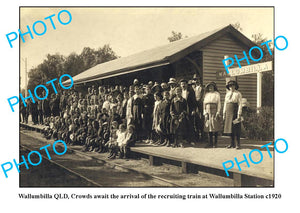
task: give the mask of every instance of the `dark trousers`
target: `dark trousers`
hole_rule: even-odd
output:
[[[22,112],[22,119],[23,123],[26,123],[27,125],[28,121],[28,116],[27,112]]]
[[[241,128],[241,123],[237,123],[239,124],[233,124],[232,127],[231,140],[231,144],[232,146],[236,146],[236,145],[240,146],[240,142]],[[237,142],[235,145],[235,137]]]
[[[217,145],[218,133],[219,132],[209,132],[209,145],[212,146],[214,145],[215,147]],[[214,135],[214,139],[213,141],[213,137]]]
[[[31,112],[32,120],[34,124],[37,124],[38,122],[38,112],[35,110]]]
[[[42,110],[38,110],[38,122],[39,124],[43,124],[43,114]]]

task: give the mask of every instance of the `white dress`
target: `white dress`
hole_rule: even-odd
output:
[[[203,103],[204,105],[204,109],[203,114],[209,116],[206,116],[205,124],[204,127],[204,131],[209,132],[216,132],[221,130],[221,116],[220,118],[221,104],[220,93],[216,91],[212,92],[209,92],[205,94]],[[217,115],[218,113],[218,117]]]

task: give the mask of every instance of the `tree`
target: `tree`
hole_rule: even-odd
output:
[[[231,25],[235,28],[235,29],[239,31],[243,31],[243,30],[239,22],[237,22]]]
[[[95,59],[96,57],[94,49],[93,49],[89,47],[84,47],[81,54],[80,53],[80,57],[81,57],[83,61],[83,65],[84,69],[88,69],[92,67],[93,66],[95,66]]]
[[[63,68],[64,74],[69,74],[73,76],[77,75],[78,74],[84,70],[85,70],[84,62],[82,57],[81,56],[76,54],[77,53],[72,53],[68,56],[67,56],[63,65]]]
[[[101,47],[96,50],[88,47],[84,47],[82,51],[79,55],[74,52],[67,56],[60,55],[59,53],[53,55],[49,54],[47,55],[45,60],[40,64],[33,68],[29,70],[29,75],[28,87],[32,92],[37,85],[44,84],[49,81],[55,78],[59,79],[60,75],[67,74],[74,76],[98,64],[102,63],[118,58],[116,54],[108,44]]]
[[[183,36],[181,32],[178,32],[172,31],[172,36],[171,36],[167,38],[169,41],[169,42],[173,42],[179,40],[183,38]],[[184,37],[187,38],[187,36]]]
[[[118,57],[116,54],[109,45],[105,44],[101,49],[101,47],[97,50],[87,47],[85,47],[80,55],[80,56],[83,61],[83,65],[85,70],[90,68],[98,64],[102,63],[118,58]]]
[[[262,106],[274,106],[274,70],[266,72],[262,72]],[[254,43],[263,50],[263,56],[260,62],[273,61],[274,57],[274,47],[273,43],[268,43],[268,46],[269,44],[271,51],[271,55],[266,45],[262,45],[260,44],[269,40],[260,33],[256,34],[253,34],[251,37],[253,42]],[[239,22],[234,23],[236,24],[232,24],[233,27],[238,30],[241,31],[243,30]],[[260,55],[259,51],[256,53]]]
[[[262,106],[274,106],[274,70],[266,72],[262,72]],[[269,40],[260,33],[256,34],[253,34],[252,37],[254,43],[263,50],[263,57],[260,62],[273,61],[274,57],[274,47],[272,43],[267,44],[269,45],[271,50],[271,55],[266,45],[260,45],[263,43]]]
[[[260,45],[263,43],[269,40],[267,38],[262,35],[264,34],[258,33],[258,34],[254,34],[250,37],[252,37],[252,41],[263,50],[264,54],[263,57],[260,62],[271,61],[273,60],[274,50],[273,42],[272,44],[271,42],[268,44],[270,47],[272,55],[270,54],[268,49],[266,45]]]
[[[43,81],[44,75],[41,71],[40,67],[42,66],[41,63],[38,67],[34,68],[31,69],[28,74],[29,79],[27,89],[31,89],[29,90],[34,91],[34,88],[38,85],[44,83]],[[49,80],[51,80],[50,78]]]

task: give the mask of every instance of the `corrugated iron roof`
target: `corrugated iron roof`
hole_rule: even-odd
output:
[[[178,53],[199,42],[204,40],[221,31],[228,30],[232,31],[233,26],[229,25],[228,26],[216,29],[212,31],[188,38],[183,39],[169,43],[165,45],[143,51],[129,56],[120,58],[103,63],[97,65],[73,77],[74,83],[77,84],[95,80],[98,79],[102,79],[119,74],[125,73],[131,70],[146,68],[155,65],[155,66],[164,65],[169,62],[170,64],[170,57]],[[241,39],[245,42],[251,41],[237,31],[243,38]]]

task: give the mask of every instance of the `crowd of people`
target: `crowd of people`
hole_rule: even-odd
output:
[[[224,133],[230,134],[232,139],[228,148],[240,148],[240,142],[242,103],[242,96],[238,89],[238,84],[234,81],[229,81],[226,86],[227,90],[223,110],[221,114],[221,100],[216,83],[211,82],[203,86],[199,77],[195,74],[191,80],[182,79],[178,81],[174,78],[170,78],[168,82],[159,83],[150,81],[146,84],[141,84],[138,79],[134,79],[133,84],[128,87],[120,85],[110,86],[88,87],[87,95],[72,89],[63,91],[61,95],[52,93],[51,97],[34,103],[28,98],[27,107],[20,104],[20,109],[22,122],[27,123],[29,114],[31,114],[33,123],[44,125],[43,136],[48,139],[62,140],[71,145],[82,145],[84,151],[109,152],[109,158],[119,157],[124,158],[129,157],[130,149],[137,142],[143,142],[159,146],[177,147],[192,146],[196,143],[208,139],[207,147],[217,147],[218,132],[222,131],[224,120]]]

